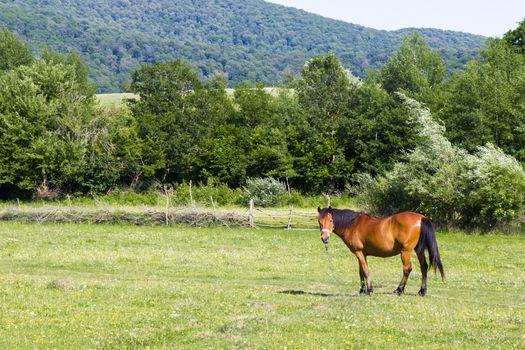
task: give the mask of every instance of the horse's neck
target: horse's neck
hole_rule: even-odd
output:
[[[334,232],[340,236],[341,238],[348,233],[351,229],[353,225],[354,225],[361,215],[362,214],[354,211],[348,213],[342,212],[339,213],[339,217],[335,218],[334,216]]]

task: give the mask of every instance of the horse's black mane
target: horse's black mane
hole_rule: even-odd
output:
[[[323,208],[319,213],[319,217],[322,217],[331,211],[334,224],[334,228],[340,228],[338,229],[349,227],[353,224],[356,218],[365,213],[361,212],[357,212],[350,209],[343,209]]]

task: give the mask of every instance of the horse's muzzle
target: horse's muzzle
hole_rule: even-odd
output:
[[[331,230],[323,228],[321,231],[321,239],[324,244],[328,244],[330,239],[331,231]]]

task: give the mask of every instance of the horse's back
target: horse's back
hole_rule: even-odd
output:
[[[419,221],[426,217],[425,216],[419,213],[413,212],[401,212],[388,217],[390,218],[394,218],[395,220],[399,220],[403,222],[414,221]]]
[[[369,255],[380,256],[391,256],[399,254],[402,251],[407,249],[411,250],[416,246],[419,239],[421,221],[424,217],[423,215],[411,212],[403,212],[381,219],[371,218],[363,224],[361,228],[363,232],[363,240],[366,250]]]

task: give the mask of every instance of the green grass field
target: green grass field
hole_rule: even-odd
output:
[[[316,231],[295,231],[216,227],[211,228],[90,225],[44,225],[0,222],[0,349],[48,348],[65,349],[133,348],[168,349],[347,349],[408,349],[412,348],[451,349],[525,348],[525,236],[477,235],[438,232],[437,237],[447,278],[446,284],[432,274],[429,283],[428,296],[416,297],[420,281],[419,267],[416,263],[404,296],[391,296],[401,277],[400,257],[385,259],[369,258],[376,294],[371,297],[358,296],[358,266],[355,258],[338,239],[333,239],[327,255]]]
[[[123,101],[126,99],[137,98],[137,95],[130,93],[106,93],[104,94],[97,94],[96,96],[97,100],[101,106],[108,107],[116,107],[121,106]],[[273,96],[277,96],[281,89],[276,87],[263,87],[265,91]],[[225,90],[229,96],[233,96],[236,89],[229,88]]]
[[[99,104],[104,107],[118,107],[122,105],[124,100],[126,99],[130,99],[137,98],[137,95],[136,95],[132,93],[108,93],[106,94],[98,94],[97,93],[96,98]]]

